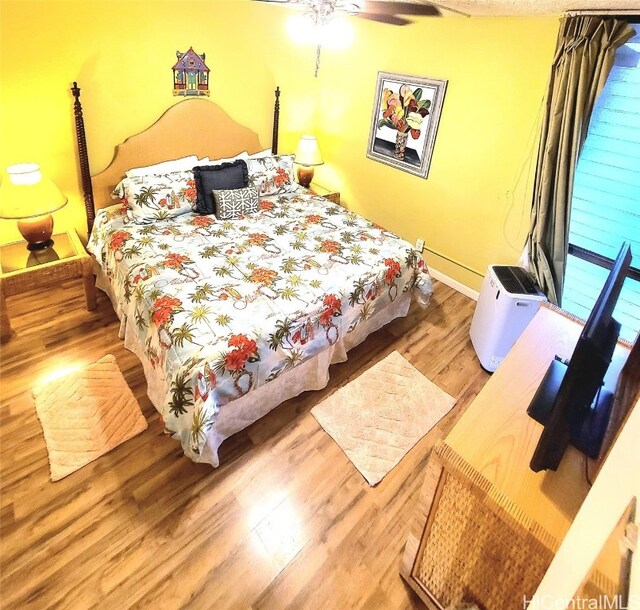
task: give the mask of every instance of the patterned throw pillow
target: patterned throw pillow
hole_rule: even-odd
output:
[[[240,216],[258,212],[259,195],[256,187],[245,187],[247,188],[232,189],[214,190],[213,194],[216,206],[216,215],[218,219],[225,220],[238,218]]]
[[[112,197],[121,199],[126,208],[129,219],[139,224],[148,224],[158,220],[163,220],[193,211],[196,203],[196,187],[192,170],[172,173],[164,175],[156,175],[138,176],[124,179],[117,185],[112,193]]]
[[[293,165],[294,155],[280,155],[261,158],[248,159],[247,164],[249,175],[249,183],[259,189],[260,196],[274,195],[297,190],[297,185],[294,180]]]

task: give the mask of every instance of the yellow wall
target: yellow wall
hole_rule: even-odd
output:
[[[424,18],[410,26],[393,27],[352,19],[355,29],[354,43],[348,53],[323,52],[320,74],[319,136],[322,149],[330,164],[317,170],[317,181],[340,189],[350,207],[413,242],[421,236],[429,247],[484,274],[489,263],[515,263],[521,252],[528,228],[531,184],[530,174],[534,170],[539,118],[558,28],[557,18]],[[372,107],[378,70],[448,80],[448,84],[429,174],[426,180],[366,158]],[[445,274],[477,290],[482,278],[426,251],[426,261]]]
[[[319,79],[313,78],[315,48],[295,45],[286,34],[286,21],[292,12],[285,8],[241,0],[177,1],[152,0],[135,2],[93,0],[89,2],[2,0],[0,57],[2,73],[2,141],[0,167],[27,160],[37,162],[70,198],[70,204],[55,215],[57,228],[74,226],[83,234],[85,224],[76,158],[69,86],[74,79],[81,85],[92,171],[97,172],[109,164],[115,144],[152,123],[168,105],[180,100],[173,97],[171,68],[177,50],[185,51],[190,46],[206,54],[211,73],[211,97],[235,118],[258,132],[265,147],[270,144],[272,91],[277,83],[282,89],[281,151],[292,151],[301,132],[316,131],[327,163],[316,170],[317,183],[340,189],[348,206],[412,241],[422,236],[430,247],[483,273],[488,263],[516,261],[528,224],[530,173],[535,163],[535,131],[557,32],[557,19],[423,18],[404,28],[348,19],[355,31],[352,46],[342,51],[323,50]],[[424,180],[365,158],[378,70],[447,79],[448,87],[428,180]],[[481,278],[426,252],[428,263],[455,279],[477,289]],[[0,220],[0,241],[19,238],[13,222]]]
[[[36,161],[70,199],[69,205],[55,215],[56,230],[71,226],[86,235],[86,226],[76,159],[71,84],[75,79],[81,87],[92,173],[102,170],[112,158],[114,146],[130,135],[148,127],[170,105],[185,98],[173,97],[171,68],[176,60],[176,50],[186,51],[190,45],[199,53],[205,52],[210,74],[211,99],[222,106],[233,118],[257,131],[265,148],[271,145],[273,94],[276,84],[282,88],[281,150],[292,150],[299,136],[314,120],[317,81],[306,67],[313,62],[314,49],[299,49],[292,54],[280,12],[271,6],[235,0],[185,1],[39,1],[1,1],[0,57],[2,74],[1,106],[2,144],[0,152],[0,168],[23,161]],[[0,220],[0,241],[20,239],[14,221]]]

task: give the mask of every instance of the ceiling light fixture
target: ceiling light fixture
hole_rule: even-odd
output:
[[[335,20],[337,10],[349,14],[357,14],[359,10],[358,4],[351,2],[342,2],[334,0],[316,0],[310,3],[303,17],[312,26],[306,30],[311,32],[311,39],[316,43],[316,59],[314,77],[318,76],[322,46],[327,44],[328,41],[340,40],[340,27],[339,22]]]
[[[292,36],[295,40],[303,37],[305,32],[312,32],[306,36],[306,41],[312,39],[315,43],[317,48],[316,57],[315,76],[318,76],[321,48],[329,40],[333,41],[341,39],[343,32],[338,28],[334,26],[336,15],[353,16],[384,24],[402,26],[412,23],[412,19],[408,19],[403,15],[437,17],[441,15],[438,5],[432,2],[421,2],[397,0],[280,0],[254,0],[260,2],[284,5],[304,11],[302,16],[308,21],[307,26],[299,27],[294,20],[288,31],[296,30]],[[452,9],[454,13],[459,11]]]

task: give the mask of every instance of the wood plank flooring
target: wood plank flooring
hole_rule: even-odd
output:
[[[146,395],[146,384],[140,363],[117,337],[119,323],[107,298],[99,292],[97,311],[87,313],[80,282],[70,281],[47,292],[34,292],[8,299],[7,307],[16,336],[1,348],[0,463],[0,607],[5,608],[252,608],[256,609],[317,608],[418,608],[421,604],[399,577],[400,559],[424,475],[425,464],[434,442],[446,434],[489,377],[478,363],[467,335],[475,302],[436,281],[433,301],[425,311],[414,304],[408,315],[379,330],[349,354],[349,361],[332,367],[329,387],[288,400],[261,420],[222,444],[220,468],[194,464],[183,456],[178,443],[163,434],[159,417]],[[451,413],[434,428],[375,489],[367,483],[309,412],[319,400],[354,378],[396,348],[432,381],[459,400]],[[50,483],[46,448],[29,389],[43,377],[62,367],[91,363],[109,352],[115,356],[149,423],[148,430],[58,483]]]

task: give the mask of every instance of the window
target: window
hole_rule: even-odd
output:
[[[626,280],[613,316],[622,324],[621,337],[633,342],[640,329],[640,24],[633,24],[636,35],[617,51],[614,64],[605,86],[595,105],[586,140],[578,161],[575,175],[569,232],[569,251],[562,302],[563,308],[580,317],[586,319],[602,287],[622,242],[630,241],[633,258],[631,272]]]

